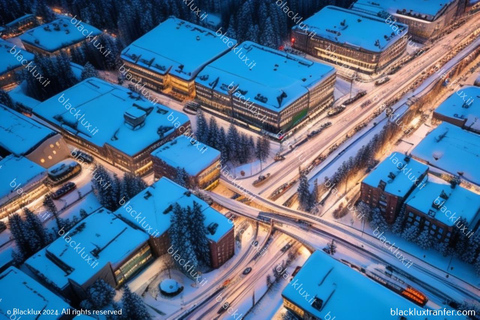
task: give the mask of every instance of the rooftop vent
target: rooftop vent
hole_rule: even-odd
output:
[[[147,190],[144,194],[144,199],[148,200],[152,195],[152,194],[151,192]]]
[[[217,223],[214,222],[210,223],[208,227],[207,228],[207,229],[211,235],[214,235],[219,225],[218,224],[218,223]]]
[[[135,107],[132,107],[125,111],[124,116],[125,123],[129,126],[134,130],[144,125],[147,114],[145,111]]]

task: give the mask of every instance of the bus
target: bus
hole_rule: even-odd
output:
[[[50,184],[54,186],[62,183],[79,174],[82,169],[79,163],[73,160],[64,160],[53,166],[48,169],[48,180]]]

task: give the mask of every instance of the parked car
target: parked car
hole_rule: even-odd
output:
[[[252,268],[251,267],[247,267],[243,272],[244,276],[245,275],[249,274],[252,270]]]
[[[72,191],[76,188],[76,184],[72,182],[68,182],[57,190],[56,192],[52,193],[51,197],[54,199],[58,199],[62,197]]]

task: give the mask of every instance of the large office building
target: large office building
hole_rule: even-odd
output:
[[[28,62],[33,60],[34,55],[28,52],[17,47],[13,44],[4,40],[0,39],[0,88],[7,89],[16,85],[20,82],[20,78],[16,75],[28,64]]]
[[[87,39],[91,39],[101,34],[102,32],[96,28],[83,22],[81,22],[73,18],[60,18],[49,23],[39,26],[24,33],[20,38],[26,50],[35,53],[47,56],[57,55],[61,53],[62,51],[70,54],[71,49],[82,45]]]
[[[247,41],[242,43],[232,51],[211,63],[197,76],[196,83],[197,99],[202,107],[225,117],[232,118],[257,130],[266,130],[273,133],[288,130],[307,117],[313,117],[332,105],[334,100],[333,94],[336,77],[335,68]],[[240,56],[247,58],[252,62],[247,65]]]
[[[221,35],[217,35],[216,32],[174,17],[171,17],[131,44],[122,51],[121,58],[126,66],[121,69],[128,80],[132,79],[153,90],[173,96],[181,100],[195,98],[195,78],[200,70],[206,65],[231,49],[222,40]],[[237,42],[233,40],[232,45]]]
[[[86,290],[98,279],[102,279],[114,288],[119,287],[152,259],[151,249],[148,243],[148,235],[141,231],[131,227],[108,210],[102,208],[80,222],[67,232],[63,228],[57,233],[61,236],[52,243],[29,258],[25,263],[30,270],[53,290],[70,299],[79,300],[85,299]]]
[[[48,186],[44,185],[47,178],[47,171],[39,165],[24,157],[17,157],[14,155],[10,155],[0,160],[0,220],[13,213],[49,192]]]
[[[457,240],[454,236],[460,232],[460,227],[455,225],[459,218],[464,218],[468,224],[468,231],[464,232],[467,237],[472,235],[478,228],[480,221],[480,195],[474,193],[459,186],[454,182],[448,183],[430,174],[425,184],[422,188],[418,188],[410,195],[405,204],[406,225],[409,226],[413,224],[418,226],[420,230],[428,229],[435,241],[449,243]],[[458,225],[463,227],[463,222]]]
[[[61,135],[36,121],[4,106],[0,104],[0,157],[5,157],[12,154],[18,157],[24,157],[45,168],[48,168],[69,156],[69,152],[67,144]]]
[[[408,26],[401,23],[389,24],[382,18],[351,10],[332,6],[328,6],[303,22],[306,27],[295,26],[292,30],[292,40],[294,48],[305,52],[317,58],[322,59],[351,70],[369,74],[379,73],[406,51]]]
[[[372,264],[363,274],[336,260],[322,251],[315,251],[308,259],[297,274],[288,283],[282,293],[284,307],[292,311],[301,320],[350,320],[357,319],[380,320],[390,319],[407,320],[413,320],[428,319],[424,316],[393,316],[390,310],[407,310],[415,309],[420,314],[424,309],[413,301],[426,302],[425,295],[388,275],[388,270]],[[441,317],[451,320],[458,318],[452,317]]]
[[[38,116],[57,128],[63,135],[68,142],[81,149],[85,149],[90,153],[125,171],[134,173],[138,175],[144,175],[152,171],[151,152],[166,142],[174,138],[189,129],[190,123],[188,117],[181,112],[173,111],[165,106],[157,104],[123,87],[95,78],[89,78],[66,90],[36,106],[33,111]]]
[[[27,30],[32,28],[38,25],[37,17],[33,14],[26,14],[8,23],[0,28],[0,36],[6,39],[16,37],[21,34]]]
[[[404,202],[416,187],[420,186],[428,171],[428,166],[412,159],[410,157],[394,152],[377,166],[361,183],[361,195],[360,200],[372,207],[379,208],[388,223],[394,223],[399,212]]]
[[[450,180],[454,177],[458,177],[466,186],[475,188],[479,191],[480,181],[480,172],[479,168],[480,150],[480,135],[468,131],[448,123],[444,122],[432,131],[415,147],[411,153],[412,157],[427,164],[431,167],[430,171],[435,173],[446,180]]]
[[[480,88],[473,86],[463,87],[463,88],[449,96],[444,102],[437,107],[433,114],[433,118],[450,123],[459,127],[476,133],[480,133]]]
[[[0,286],[2,289],[2,295],[0,305],[0,319],[12,319],[61,320],[71,319],[73,317],[67,314],[73,309],[66,302],[42,285],[15,267],[10,267],[0,275]],[[39,313],[38,315],[27,315],[11,314],[16,309],[25,312],[32,310]]]
[[[167,253],[168,249],[171,244],[168,232],[170,228],[173,205],[177,202],[182,208],[193,207],[194,202],[200,205],[204,216],[205,216],[204,225],[207,230],[206,236],[209,241],[211,264],[212,268],[217,268],[221,266],[234,255],[234,225],[224,216],[212,208],[204,201],[193,195],[190,191],[164,177],[143,191],[127,202],[123,204],[115,213],[132,226],[143,231],[149,231],[150,237],[150,243],[153,253],[159,256]],[[140,222],[136,217],[142,217]]]
[[[189,188],[196,188],[209,189],[215,187],[218,183],[220,176],[220,153],[219,151],[204,144],[200,143],[191,137],[182,135],[171,141],[165,144],[152,152],[152,157],[155,179],[157,180],[164,176],[174,181],[178,176],[184,179]],[[183,169],[187,176],[181,177],[179,171]]]
[[[452,22],[455,17],[460,0],[425,0],[421,1],[413,0],[384,0],[380,1],[370,0],[357,0],[352,6],[353,10],[378,16],[380,16],[384,19],[390,19],[408,25],[410,34],[414,40],[424,42],[430,38],[440,34],[442,30]]]

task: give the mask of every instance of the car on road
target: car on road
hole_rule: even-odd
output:
[[[252,270],[252,268],[251,267],[247,267],[243,272],[244,276],[245,275],[249,274]]]
[[[253,247],[254,246],[257,246],[258,245],[258,241],[256,241],[252,242]]]
[[[69,182],[67,183],[58,189],[58,190],[51,194],[51,197],[56,200],[62,197],[72,191],[76,188],[76,184],[72,182]]]
[[[227,310],[230,306],[230,303],[229,302],[225,302],[222,306],[218,311],[217,314],[221,314]]]

